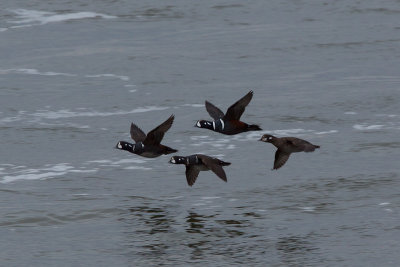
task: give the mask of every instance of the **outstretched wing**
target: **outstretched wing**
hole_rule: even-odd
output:
[[[222,167],[222,166],[219,165],[219,160],[215,158],[211,158],[211,157],[204,155],[197,155],[201,160],[205,166],[209,168],[211,170],[220,178],[224,181],[227,182],[227,178],[225,172]]]
[[[185,172],[187,180],[188,185],[191,186],[194,184],[199,174],[200,170],[194,166],[186,166],[186,170]]]
[[[207,101],[205,101],[205,106],[207,111],[211,117],[215,120],[216,120],[220,119],[224,117],[224,114],[220,109],[209,102]]]
[[[132,123],[131,122],[130,132],[131,138],[136,142],[143,142],[145,140],[146,136],[146,134],[136,125]]]
[[[149,132],[147,135],[147,136],[143,142],[144,145],[159,145],[164,136],[165,132],[169,130],[172,125],[174,119],[174,115],[171,115],[167,120],[157,127]]]
[[[251,100],[253,96],[253,91],[248,92],[246,95],[229,107],[224,118],[224,119],[228,121],[231,120],[239,120],[245,110],[246,106],[248,105]]]
[[[291,153],[285,153],[278,149],[275,154],[275,158],[274,165],[273,169],[277,170],[278,169],[284,165],[289,158],[290,154]]]

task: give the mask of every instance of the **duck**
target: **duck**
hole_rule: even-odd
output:
[[[186,168],[186,173],[187,182],[189,186],[193,186],[198,176],[200,171],[206,171],[210,170],[216,174],[219,178],[226,182],[227,182],[227,178],[224,170],[221,166],[227,166],[231,164],[230,162],[225,162],[217,158],[216,158],[201,154],[193,154],[195,155],[183,156],[172,156],[169,163],[176,164],[184,164]]]
[[[125,141],[119,141],[115,147],[120,150],[124,150],[137,155],[148,158],[154,158],[163,155],[174,153],[178,151],[178,150],[169,147],[161,144],[163,138],[165,133],[170,129],[173,123],[174,119],[173,113],[168,119],[158,126],[152,130],[146,135],[135,123],[131,123],[130,132],[131,137],[136,143],[133,144]]]
[[[195,127],[208,129],[217,132],[227,135],[233,135],[238,134],[244,132],[253,131],[257,131],[262,130],[258,125],[254,124],[250,125],[239,120],[244,112],[246,107],[252,99],[253,95],[253,91],[249,91],[246,95],[230,106],[225,114],[217,107],[208,101],[205,101],[205,105],[206,109],[209,114],[214,120],[212,121],[202,120],[198,120],[195,125]]]
[[[287,161],[292,153],[299,152],[312,152],[316,149],[321,147],[313,144],[305,140],[294,137],[283,137],[279,138],[269,134],[264,134],[259,141],[270,143],[274,145],[277,149],[275,155],[273,170],[276,170],[282,167]]]

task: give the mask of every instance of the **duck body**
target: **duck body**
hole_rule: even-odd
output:
[[[206,109],[209,114],[214,120],[212,121],[205,120],[201,120],[197,121],[195,127],[208,129],[217,132],[228,135],[233,135],[244,132],[251,131],[255,131],[262,130],[259,126],[254,124],[250,125],[241,121],[240,122],[240,118],[251,100],[253,96],[253,90],[240,99],[237,102],[230,106],[225,114],[217,107],[205,100]]]
[[[157,146],[151,145],[147,145],[145,146],[142,142],[132,143],[127,142],[123,141],[119,141],[116,146],[117,150],[118,149],[124,150],[137,155],[148,158],[154,158],[163,155],[174,153],[178,151],[169,147],[162,145],[161,144]]]
[[[200,154],[194,154],[186,157],[182,156],[172,156],[169,162],[173,164],[181,164],[185,165],[186,169],[185,173],[186,175],[188,185],[191,186],[195,183],[200,171],[206,171],[211,170],[220,178],[227,183],[227,178],[224,170],[223,170],[222,166],[227,166],[232,163],[222,161],[222,160],[204,155]]]
[[[294,137],[283,137],[279,138],[271,135],[266,134],[261,137],[260,141],[267,142],[273,144],[277,149],[275,156],[274,166],[273,169],[278,169],[284,165],[289,158],[291,153],[304,152],[312,152],[316,149],[321,147],[311,143],[305,140]]]
[[[201,120],[196,123],[196,127],[200,128],[204,128],[217,132],[227,135],[233,135],[238,134],[244,132],[261,130],[261,128],[257,125],[250,125],[241,121],[235,120],[227,121],[222,118],[212,121]]]
[[[132,123],[130,130],[131,138],[137,143],[132,143],[124,141],[119,141],[116,146],[117,149],[124,150],[137,155],[148,158],[154,158],[159,156],[177,152],[178,150],[169,147],[161,144],[161,142],[165,133],[172,125],[174,119],[174,115],[171,115],[167,120],[151,131],[147,135],[136,125]]]

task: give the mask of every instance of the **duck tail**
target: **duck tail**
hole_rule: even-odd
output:
[[[174,153],[179,151],[175,149],[173,149],[171,148],[166,146],[165,149],[166,147],[164,154],[167,155],[165,154],[169,154]]]
[[[247,130],[248,131],[256,131],[263,130],[258,126],[260,125],[253,124],[252,125],[248,125]]]
[[[225,162],[221,160],[219,160],[219,165],[222,166],[228,166],[232,164],[229,162]]]

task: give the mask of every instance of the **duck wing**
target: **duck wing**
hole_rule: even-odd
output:
[[[228,121],[231,120],[239,120],[245,110],[246,106],[248,105],[251,100],[253,96],[253,91],[250,91],[250,92],[229,107],[224,118],[224,119]]]
[[[192,165],[190,166],[191,165],[187,166],[186,165],[186,170],[185,172],[187,180],[188,185],[191,186],[194,184],[199,174],[200,170],[196,167]]]
[[[286,162],[289,159],[290,153],[287,153],[282,151],[278,149],[275,154],[274,167],[272,168],[276,170],[282,167]]]
[[[221,161],[218,159],[214,158],[204,155],[197,155],[198,158],[201,159],[202,163],[208,168],[213,171],[216,175],[224,181],[227,182],[227,178],[225,172],[220,164]]]
[[[211,117],[215,120],[216,120],[220,119],[224,117],[224,114],[220,109],[209,102],[207,101],[205,101],[205,106],[207,111]]]
[[[146,134],[136,125],[132,123],[131,122],[130,132],[131,138],[136,142],[143,142],[146,138]]]
[[[167,120],[154,129],[150,131],[147,135],[147,136],[143,142],[144,145],[159,145],[164,136],[165,132],[169,130],[171,127],[174,119],[174,115],[171,115]]]

